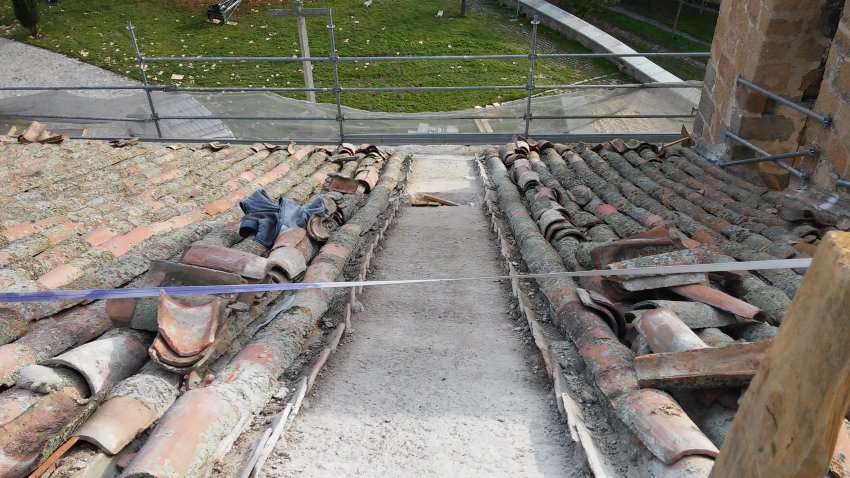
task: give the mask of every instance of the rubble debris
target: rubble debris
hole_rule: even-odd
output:
[[[650,309],[666,309],[672,312],[691,329],[703,329],[713,327],[723,327],[741,322],[732,314],[700,302],[663,300],[649,300],[647,301],[639,302],[632,305],[626,315],[627,318],[632,320],[641,314],[639,311]]]
[[[129,146],[134,146],[138,145],[140,141],[139,138],[134,138],[126,139],[121,138],[112,140],[108,143],[116,148],[123,148]]]
[[[25,144],[33,143],[48,144],[59,144],[70,139],[65,135],[53,133],[47,130],[47,125],[36,121],[32,121],[24,133],[18,136],[18,142]]]
[[[614,141],[603,146],[559,145],[522,139],[483,154],[497,194],[499,205],[530,273],[542,273],[589,268],[626,269],[661,265],[698,264],[783,258],[797,255],[794,244],[815,244],[824,231],[812,226],[797,229],[778,215],[779,207],[794,203],[790,197],[750,183],[715,166],[679,143],[660,150],[639,142]],[[640,397],[633,385],[637,377],[635,362],[650,363],[660,357],[705,353],[707,358],[730,347],[765,348],[777,329],[763,321],[779,324],[802,280],[798,270],[771,270],[748,272],[696,274],[689,278],[666,275],[578,279],[579,289],[570,280],[536,279],[553,313],[553,321],[572,339],[601,392],[611,403],[616,414],[628,424],[660,461],[647,461],[646,467],[666,476],[708,476],[715,447],[704,457],[663,455],[647,421],[637,428],[632,404],[622,397]],[[705,403],[720,401],[733,407],[737,388],[723,388],[724,383],[739,388],[747,379],[728,377],[712,382],[707,378],[694,378],[691,386],[672,386],[677,394],[688,393]],[[577,234],[552,235],[553,225],[562,221],[579,230]],[[615,311],[624,316],[626,334],[620,334],[614,324]],[[520,176],[530,170],[537,174],[536,182],[521,183]],[[699,431],[695,424],[681,411],[689,430]],[[608,301],[610,309],[591,297],[591,293]],[[654,394],[635,399],[653,402]],[[739,344],[735,341],[757,340],[758,344]],[[679,440],[671,430],[664,439]],[[711,441],[698,433],[703,443]]]
[[[161,292],[157,316],[157,322],[159,335],[176,354],[182,357],[190,357],[198,354],[213,344],[215,339],[215,332],[219,324],[219,319],[223,314],[221,298],[216,297],[204,304],[194,306],[181,304],[168,296],[165,292]],[[162,355],[162,350],[157,348],[158,354]]]
[[[766,315],[758,308],[741,300],[703,284],[688,284],[668,288],[677,294],[695,301],[703,303],[731,313],[738,316],[763,322],[766,320]]]

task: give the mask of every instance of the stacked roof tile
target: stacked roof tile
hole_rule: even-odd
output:
[[[84,141],[24,145],[4,137],[0,141],[0,175],[8,186],[0,192],[0,287],[6,291],[336,280],[401,183],[404,159],[370,146],[343,145],[332,149],[256,144],[252,146],[110,144]],[[0,476],[25,476],[34,470],[48,475],[62,455],[87,441],[105,455],[117,455],[122,476],[205,476],[278,389],[278,376],[294,359],[328,307],[329,295],[316,289],[293,293],[233,294],[216,298],[184,296],[87,302],[57,301],[0,304]],[[485,154],[499,203],[529,271],[537,273],[775,259],[809,255],[827,230],[850,227],[850,216],[826,198],[796,191],[771,191],[740,173],[723,170],[686,147],[659,148],[638,142],[570,146],[524,139]],[[800,284],[801,271],[779,270],[569,279],[554,276],[537,280],[558,325],[575,343],[593,380],[619,419],[648,450],[652,476],[707,476],[741,396]],[[273,198],[285,196],[301,205],[320,193],[327,214],[279,233],[271,249],[239,236],[239,201],[261,187]],[[846,477],[846,446],[837,450],[831,473]]]
[[[128,286],[208,285],[335,280],[388,203],[401,177],[403,159],[367,145],[346,145],[332,149],[256,144],[248,148],[223,145],[148,145],[69,141],[56,145],[22,144],[5,137],[0,142],[0,173],[8,185],[0,194],[3,205],[0,221],[0,285],[6,291],[118,288]],[[122,463],[126,476],[204,476],[228,448],[252,414],[272,397],[281,370],[299,354],[301,343],[327,309],[329,297],[322,291],[306,290],[294,293],[244,293],[216,296],[185,296],[97,301],[10,302],[0,306],[4,319],[0,331],[0,477],[49,473],[56,461],[79,441],[87,441],[108,455],[120,454],[135,439],[136,458]],[[318,196],[323,207],[304,224],[286,224],[271,249],[239,234],[240,201],[259,188],[272,198],[285,197],[300,205]],[[159,421],[150,439],[136,437]]]
[[[614,141],[600,145],[566,145],[522,139],[484,154],[497,199],[529,272],[546,273],[594,269],[617,269],[808,257],[825,231],[848,227],[848,216],[842,207],[816,195],[794,191],[771,191],[741,171],[725,171],[686,147],[661,148],[636,141]],[[576,280],[554,276],[536,280],[553,311],[554,321],[574,342],[598,388],[608,400],[615,414],[652,454],[651,476],[707,476],[743,393],[800,285],[801,271],[788,269],[745,272],[689,273],[643,276],[581,277]],[[834,476],[847,476],[845,465],[850,450],[838,446],[831,470]]]

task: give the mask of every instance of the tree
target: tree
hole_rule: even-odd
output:
[[[29,29],[30,33],[33,38],[39,38],[40,36],[38,25],[40,19],[38,9],[38,0],[12,0],[13,2],[15,16],[21,24],[23,26]]]

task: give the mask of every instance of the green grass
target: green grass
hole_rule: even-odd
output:
[[[678,29],[708,42],[712,41],[718,14],[705,9],[701,14],[699,8],[689,5],[683,5],[677,26]],[[677,0],[620,0],[620,6],[639,14],[648,17],[672,27],[674,23],[679,4]]]
[[[674,52],[695,52],[708,51],[707,47],[661,30],[653,26],[612,11],[607,11],[600,14],[604,19],[617,26],[631,32],[652,43],[665,47]],[[673,57],[657,57],[652,60],[673,74],[685,80],[702,80],[704,76],[704,69],[698,68]],[[621,38],[628,45],[638,51],[648,51],[647,46],[639,45]],[[704,62],[708,58],[697,58],[699,62]]]
[[[142,53],[147,56],[293,56],[300,55],[294,18],[268,18],[269,8],[292,8],[292,1],[244,2],[232,19],[237,25],[212,25],[205,22],[204,6],[192,7],[171,0],[65,0],[53,5],[42,4],[42,39],[34,40],[13,21],[11,2],[0,0],[0,35],[62,53],[127,76],[139,78],[136,62],[125,22],[134,22]],[[470,12],[464,18],[459,17],[460,1],[422,0],[376,0],[367,10],[359,0],[307,0],[306,7],[326,6],[333,8],[337,48],[341,56],[446,55],[475,54],[526,54],[529,40],[506,25],[511,11],[502,9],[504,20],[498,22],[486,14]],[[341,85],[351,87],[398,86],[505,85],[525,84],[528,72],[527,61],[490,60],[454,62],[398,62],[340,63]],[[300,63],[175,62],[150,64],[146,72],[151,83],[172,84],[171,74],[185,75],[181,85],[210,86],[304,86]],[[348,93],[342,96],[344,105],[375,111],[446,111],[520,98],[524,91],[472,92]],[[568,83],[616,73],[616,68],[604,59],[569,63],[550,61],[537,63],[537,83]],[[311,56],[329,56],[329,35],[324,18],[308,18]],[[544,28],[540,34],[555,41],[564,52],[587,52],[584,47]],[[315,86],[332,87],[332,72],[328,62],[314,65]],[[318,94],[319,102],[334,102],[333,94]],[[434,17],[439,9],[446,11],[442,20]],[[303,94],[288,95],[303,98]]]

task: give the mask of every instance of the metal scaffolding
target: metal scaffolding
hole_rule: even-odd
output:
[[[660,89],[701,88],[701,84],[692,82],[671,83],[625,84],[585,84],[577,85],[563,84],[541,85],[535,84],[535,64],[538,59],[651,57],[709,57],[709,52],[655,53],[582,53],[538,54],[538,18],[533,17],[529,54],[420,56],[364,56],[342,57],[338,55],[334,37],[335,26],[329,11],[327,28],[330,35],[330,54],[326,57],[254,57],[240,56],[218,57],[146,57],[141,53],[132,22],[126,23],[135,54],[142,84],[137,86],[36,86],[0,87],[0,91],[6,90],[29,91],[122,90],[139,90],[145,92],[149,111],[146,118],[72,115],[39,115],[15,114],[16,119],[34,119],[106,121],[154,123],[158,139],[191,140],[200,138],[166,138],[159,123],[166,120],[248,120],[265,121],[286,120],[309,121],[335,121],[338,125],[340,141],[368,140],[370,135],[345,133],[345,121],[359,121],[398,120],[395,116],[346,117],[343,113],[342,96],[347,93],[368,92],[434,92],[457,91],[526,91],[526,104],[523,116],[463,115],[453,119],[483,120],[502,119],[524,120],[524,129],[513,133],[529,135],[533,120],[616,119],[689,119],[694,117],[693,110],[689,114],[555,115],[534,115],[531,101],[535,92],[551,90],[620,89]],[[387,62],[432,61],[474,61],[478,60],[528,60],[529,68],[526,84],[519,85],[417,86],[395,87],[345,87],[340,84],[339,63],[378,61]],[[158,62],[292,62],[331,63],[333,87],[204,87],[149,84],[145,71],[147,65]],[[288,116],[284,115],[244,116],[225,115],[215,116],[159,115],[152,97],[152,92],[321,92],[335,94],[336,116]],[[503,140],[504,133],[440,133],[440,141],[471,143],[491,143]],[[581,141],[591,137],[606,137],[611,135],[564,133],[539,136]],[[638,134],[632,136],[659,139],[663,141],[675,139],[679,134]],[[416,135],[397,135],[375,134],[373,140],[381,138],[392,142],[391,136],[405,136],[411,143]],[[433,135],[426,135],[429,140],[439,140]],[[413,114],[410,119],[418,119]]]

